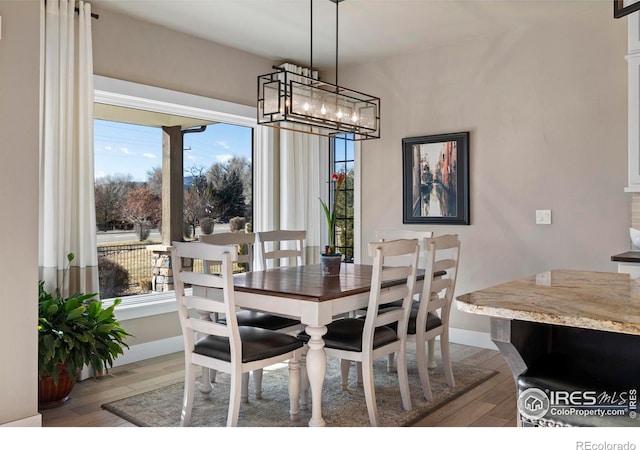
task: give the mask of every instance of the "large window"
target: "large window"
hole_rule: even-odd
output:
[[[98,106],[96,110],[96,118],[94,126],[95,186],[97,234],[101,298],[123,297],[171,290],[170,274],[151,246],[161,243],[162,201],[163,126],[179,126],[184,129],[200,131],[183,133],[183,211],[171,211],[171,214],[182,214],[184,240],[196,239],[201,234],[243,230],[251,226],[253,218],[252,186],[253,146],[253,128],[240,125],[198,120],[184,117],[120,108]]]
[[[196,237],[198,233],[210,234],[215,232],[242,231],[252,227],[253,212],[252,169],[252,129],[248,127],[219,123],[208,125],[203,131],[184,134],[184,183],[185,187],[184,206],[185,237]]]
[[[348,139],[332,138],[330,141],[330,165],[332,173],[345,173],[346,176],[344,185],[331,201],[336,203],[336,220],[334,232],[335,236],[336,248],[345,256],[344,261],[354,263],[354,202],[355,160],[354,141]]]

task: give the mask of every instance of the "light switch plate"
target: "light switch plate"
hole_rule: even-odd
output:
[[[536,224],[551,224],[551,210],[536,210]]]

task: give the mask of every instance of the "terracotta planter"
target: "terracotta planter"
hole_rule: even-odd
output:
[[[342,259],[342,254],[332,255],[327,255],[321,254],[320,259],[322,270],[322,276],[338,276],[340,273],[340,266]]]
[[[67,372],[66,363],[62,363],[58,364],[59,370],[58,384],[54,383],[51,374],[44,374],[39,380],[39,409],[46,409],[60,406],[67,401],[75,383],[69,376]]]

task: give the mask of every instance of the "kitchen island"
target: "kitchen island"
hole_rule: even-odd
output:
[[[630,278],[629,274],[568,270],[556,270],[542,273],[463,295],[457,297],[457,308],[465,312],[489,316],[491,337],[507,360],[519,392],[518,408],[520,425],[546,426],[640,426],[636,413],[636,396],[640,383],[640,280]]]

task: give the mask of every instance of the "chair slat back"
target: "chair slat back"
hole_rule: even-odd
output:
[[[254,246],[256,237],[255,233],[239,232],[228,232],[226,233],[218,233],[207,235],[200,235],[199,240],[204,243],[218,245],[237,245],[239,250],[237,258],[237,262],[247,264],[247,270],[252,272],[254,264]],[[211,271],[211,266],[219,266],[221,262],[214,262],[208,266],[208,270]],[[239,251],[241,247],[243,251]]]
[[[285,265],[292,266],[305,264],[305,247],[306,231],[302,230],[272,230],[274,231],[256,232],[258,242],[260,247],[260,256],[262,264],[262,271],[274,266],[276,260],[280,260],[280,265]],[[273,264],[268,264],[270,260]]]
[[[418,239],[418,243],[420,247],[418,266],[419,269],[424,269],[426,249],[424,247],[424,238],[430,238],[433,236],[433,232],[429,231],[418,231],[402,229],[386,229],[384,230],[376,230],[376,240],[380,240],[385,241],[401,239]],[[406,257],[388,257],[386,264],[389,265],[402,265],[408,263]]]
[[[232,267],[237,258],[237,248],[232,245],[217,245],[200,242],[174,242],[172,246],[172,265],[178,310],[185,346],[185,351],[193,351],[196,339],[209,335],[228,337],[233,358],[241,357],[241,344],[235,312],[235,305]],[[192,271],[194,260],[202,260],[204,269],[212,261],[217,261],[221,263],[221,274],[215,274]],[[214,323],[209,319],[212,313],[224,313],[227,319],[225,324]],[[194,293],[194,291],[201,291],[206,293],[206,297]],[[187,259],[191,260],[190,264],[182,263]]]
[[[411,300],[415,285],[419,251],[418,239],[397,239],[399,240],[373,242],[369,244],[369,254],[374,257],[371,288],[363,334],[363,347],[372,349],[374,332],[376,327],[397,322],[398,337],[402,340],[406,339],[407,323],[411,304]],[[386,263],[387,257],[400,257],[409,262],[405,265],[389,267]],[[403,308],[389,309],[382,312],[378,311],[380,306],[403,299]],[[400,281],[397,285],[386,287],[382,285],[392,280]]]
[[[460,250],[460,241],[457,235],[449,234],[423,240],[427,251],[425,269],[425,277],[420,302],[420,307],[417,319],[426,318],[427,312],[438,312],[443,323],[448,323],[449,316],[457,279]],[[440,278],[434,278],[433,274],[438,271],[446,271],[446,275]]]

